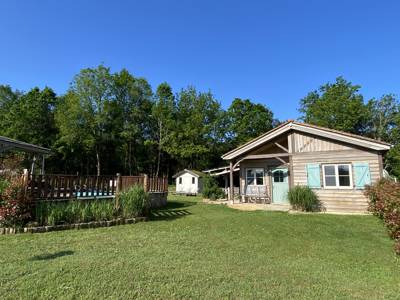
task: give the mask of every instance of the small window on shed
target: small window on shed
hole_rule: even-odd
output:
[[[179,177],[179,184],[182,184],[182,177]]]
[[[195,177],[192,177],[192,184],[195,184]]]

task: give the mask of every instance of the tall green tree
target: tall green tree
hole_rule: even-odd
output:
[[[175,130],[169,136],[170,141],[166,147],[166,151],[173,157],[179,160],[181,167],[186,167],[202,169],[208,166],[209,157],[212,150],[211,144],[215,133],[215,129],[218,125],[221,108],[220,104],[213,96],[210,92],[204,93],[198,92],[193,86],[182,90],[178,93],[176,99],[176,109],[174,114],[175,124]]]
[[[53,144],[57,132],[54,120],[54,112],[57,101],[57,97],[53,90],[47,87],[42,90],[36,87],[25,93],[11,93],[9,88],[3,89],[2,93],[4,102],[1,108],[7,110],[2,116],[2,134],[8,137],[50,148]]]
[[[399,178],[400,176],[400,103],[393,94],[383,95],[380,99],[371,99],[367,105],[370,113],[369,122],[369,135],[376,139],[385,141],[393,144],[393,148],[391,148],[385,157],[385,168],[392,174]]]
[[[393,94],[383,95],[380,99],[372,99],[368,101],[367,106],[369,112],[368,125],[369,123],[368,133],[372,138],[385,141],[392,142],[396,142],[396,139],[393,135],[393,130],[397,128],[397,124],[396,124],[399,114],[399,109],[400,107],[399,102]]]
[[[81,70],[79,74],[75,76],[61,110],[58,110],[57,121],[60,131],[60,140],[66,142],[69,147],[73,146],[73,143],[80,140],[82,144],[88,153],[94,153],[96,162],[96,167],[97,175],[101,174],[103,152],[105,149],[105,145],[112,135],[112,131],[109,130],[108,125],[110,121],[110,113],[112,97],[111,93],[112,79],[109,69],[101,65],[94,69],[89,68]],[[78,137],[81,133],[82,137]]]
[[[308,123],[330,128],[358,134],[365,134],[367,130],[368,110],[364,103],[363,96],[359,93],[360,85],[354,85],[342,77],[338,77],[334,83],[328,83],[321,86],[318,90],[311,92],[300,101],[300,108],[299,110],[302,114],[302,120]]]
[[[228,125],[228,137],[231,147],[235,147],[248,141],[273,128],[276,121],[274,120],[272,111],[262,104],[253,103],[248,99],[235,98],[228,109],[226,114]]]
[[[155,161],[148,155],[152,153],[148,142],[152,140],[152,124],[151,115],[153,103],[152,96],[152,89],[148,82],[143,78],[137,78],[130,74],[127,70],[124,69],[118,73],[113,74],[112,93],[119,110],[119,132],[119,139],[121,143],[120,149],[122,154],[124,171],[130,175],[134,173],[147,172],[150,164]]]
[[[155,97],[155,102],[152,111],[152,115],[155,121],[155,129],[154,134],[157,147],[157,163],[155,175],[158,176],[160,172],[160,166],[162,162],[163,155],[166,154],[170,140],[170,136],[172,132],[176,129],[174,115],[176,111],[175,102],[175,98],[173,94],[172,89],[169,84],[164,82],[159,85],[156,92]]]

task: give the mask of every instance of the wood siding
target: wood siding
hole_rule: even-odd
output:
[[[354,148],[348,145],[342,144],[336,141],[330,140],[323,138],[319,137],[298,132],[294,132],[294,148],[295,152],[305,153],[306,152],[332,151],[351,150]]]
[[[311,163],[320,165],[332,163],[348,163],[352,165],[357,162],[361,162],[368,163],[370,171],[371,183],[374,183],[382,177],[382,168],[380,159],[382,153],[374,150],[366,149],[326,138],[296,131],[292,131],[275,139],[289,148],[290,157],[285,157],[284,160],[292,163],[289,167],[289,174],[290,186],[301,185],[307,185],[307,175],[306,166]],[[363,194],[364,190],[357,189],[353,188],[349,189],[327,189],[322,186],[318,189],[314,189],[327,211],[350,212],[367,212],[368,204],[368,198]],[[270,198],[272,193],[270,172],[272,168],[282,166],[282,163],[275,159],[259,159],[255,160],[246,160],[240,163],[240,190],[242,194],[246,189],[246,168],[263,168],[265,175],[264,181],[266,185]],[[251,154],[266,154],[283,152],[272,141],[259,147],[251,152]],[[323,173],[321,168],[320,172],[321,180],[323,186]],[[353,182],[354,185],[354,170],[352,170]]]
[[[309,163],[317,163],[321,164],[334,163],[346,163],[365,162],[369,164],[371,179],[372,184],[381,178],[379,166],[379,157],[378,153],[356,149],[351,150],[297,153],[292,157],[293,161],[294,185],[307,185],[307,178],[306,165]],[[327,211],[358,212],[366,212],[368,205],[368,198],[363,194],[363,190],[354,189],[326,189],[322,187],[319,189],[314,189]],[[321,183],[323,184],[322,172],[321,168]],[[353,180],[354,183],[354,172],[352,172]]]

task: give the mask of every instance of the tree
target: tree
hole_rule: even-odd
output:
[[[54,109],[57,103],[57,98],[55,93],[51,89],[46,87],[42,90],[36,87],[24,94],[20,93],[14,93],[8,88],[2,90],[0,98],[2,98],[1,109],[5,109],[5,112],[2,116],[2,134],[9,137],[31,143],[46,147],[52,147],[56,133],[56,129],[54,121]]]
[[[218,128],[219,117],[222,111],[219,102],[214,99],[213,95],[209,92],[205,93],[197,92],[193,86],[182,90],[177,94],[176,101],[176,108],[174,114],[174,129],[169,136],[169,142],[166,146],[166,151],[173,157],[179,160],[181,167],[202,168],[207,167],[212,149],[212,143],[215,137],[215,128]]]
[[[174,128],[175,98],[173,94],[172,89],[167,83],[161,83],[158,87],[155,96],[156,100],[153,106],[152,115],[155,120],[156,128],[155,135],[157,146],[157,163],[155,176],[156,175],[157,177],[160,171],[160,166],[162,158],[162,154],[167,151],[168,146],[167,146],[170,139],[170,135]]]
[[[391,94],[382,96],[380,99],[373,99],[369,100],[367,105],[369,112],[369,126],[368,133],[372,138],[385,141],[391,142],[395,142],[398,140],[392,135],[393,131],[396,127],[396,122],[398,118],[399,112],[399,103],[395,96]]]
[[[310,93],[300,101],[300,108],[299,110],[302,114],[302,120],[308,123],[330,128],[358,134],[365,134],[367,129],[368,110],[363,101],[363,97],[359,92],[360,86],[354,85],[350,82],[346,81],[343,77],[338,77],[334,84],[328,83],[323,85],[316,91]]]
[[[130,74],[127,70],[124,69],[120,72],[114,74],[112,78],[113,82],[112,91],[113,97],[116,101],[120,115],[119,116],[119,138],[121,143],[121,147],[123,158],[123,164],[125,171],[129,174],[148,171],[149,162],[153,161],[149,154],[151,154],[148,146],[152,138],[152,132],[151,115],[153,103],[152,98],[152,89],[148,82],[143,78],[136,78]]]
[[[228,125],[228,138],[232,147],[235,147],[248,141],[273,128],[275,122],[272,111],[265,106],[261,104],[252,103],[249,99],[245,99],[235,98],[234,100],[228,109],[226,114]]]
[[[96,165],[97,175],[101,175],[102,157],[102,151],[107,140],[111,136],[107,126],[110,121],[109,114],[111,106],[111,78],[110,69],[101,65],[95,69],[90,68],[81,70],[79,74],[75,76],[70,89],[65,98],[63,103],[57,111],[57,123],[60,130],[60,143],[68,145],[69,148],[74,148],[76,143],[84,148],[87,153],[94,153],[96,158]]]

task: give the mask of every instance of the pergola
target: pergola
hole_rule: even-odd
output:
[[[24,152],[33,153],[33,159],[31,168],[31,172],[33,173],[35,166],[36,161],[38,157],[41,158],[41,174],[44,174],[45,156],[46,155],[50,154],[51,150],[50,149],[35,145],[12,139],[2,136],[0,136],[0,153],[3,153],[9,151],[15,150],[19,150]]]

